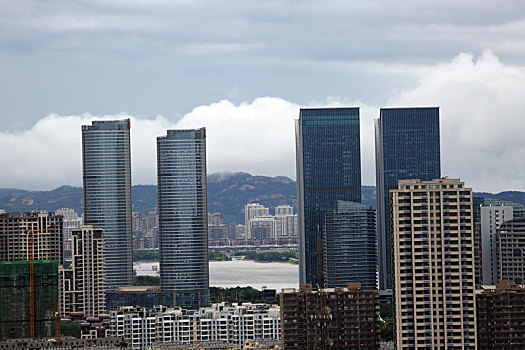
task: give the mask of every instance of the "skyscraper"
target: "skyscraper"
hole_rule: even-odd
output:
[[[379,286],[381,290],[392,288],[392,267],[390,225],[390,213],[389,190],[397,188],[398,180],[413,179],[429,180],[440,178],[440,145],[439,122],[439,108],[384,108],[380,110],[380,118],[375,120],[376,156],[377,219],[379,278]]]
[[[473,226],[472,189],[464,187],[464,183],[457,179],[442,178],[430,181],[410,180],[400,180],[397,189],[391,191],[392,205],[392,224],[395,316],[397,349],[421,349],[425,348],[440,349],[476,349],[476,329]]]
[[[106,289],[111,290],[117,289],[122,286],[133,286],[132,243],[131,197],[130,131],[130,119],[125,120],[103,121],[93,121],[91,125],[82,126],[83,173],[84,195],[84,224],[103,229],[104,255],[104,276]]]
[[[322,260],[318,260],[316,252],[322,250],[322,244],[318,239],[322,233],[325,212],[336,209],[337,200],[361,202],[360,126],[359,121],[359,108],[323,108],[321,109],[301,109],[299,118],[296,122],[296,153],[298,197],[299,251],[300,264],[299,269],[300,283],[319,285],[322,278],[317,274],[322,268]]]
[[[185,130],[167,130],[167,136],[157,137],[158,200],[159,222],[160,268],[161,290],[178,292],[176,302],[177,306],[192,307],[198,307],[209,304],[208,232],[207,228],[207,184],[206,161],[206,133],[205,128]]]
[[[326,212],[323,233],[323,253],[325,288],[345,287],[348,283],[359,283],[366,288],[376,288],[377,245],[376,240],[375,209],[363,204],[352,202],[338,201],[337,210]]]

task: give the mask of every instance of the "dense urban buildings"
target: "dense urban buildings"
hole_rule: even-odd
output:
[[[472,189],[464,187],[464,183],[456,179],[445,178],[430,181],[412,180],[400,180],[397,189],[391,190],[392,206],[392,218],[395,320],[396,345],[398,349],[415,348],[440,348],[476,349],[475,298],[472,199]]]
[[[478,348],[485,350],[498,350],[525,349],[525,288],[521,285],[514,284],[507,280],[502,280],[495,286],[484,286],[476,291],[476,309],[478,340]]]
[[[367,290],[361,289],[359,283],[350,283],[345,287],[322,289],[314,289],[308,284],[302,284],[299,291],[292,289],[284,289],[280,295],[281,315],[281,349],[286,350],[329,349],[336,350],[369,349],[379,349],[379,295],[377,290]]]
[[[51,212],[33,212],[24,214],[14,213],[10,213],[0,214],[0,261],[30,261],[30,241],[32,236],[33,244],[33,260],[57,260],[59,264],[63,265],[63,224],[62,217]]]
[[[392,289],[392,269],[390,219],[390,207],[389,190],[397,188],[398,180],[414,179],[429,180],[440,178],[440,145],[439,108],[381,108],[379,118],[375,120],[376,157],[377,224],[379,273],[379,288],[384,289]]]
[[[359,282],[363,288],[376,288],[377,254],[375,215],[375,209],[361,203],[338,201],[336,210],[325,212],[325,223],[323,231],[323,237],[324,283],[325,287],[344,287],[350,282]]]
[[[190,343],[219,341],[238,348],[242,348],[246,340],[267,339],[280,340],[280,314],[279,307],[262,304],[255,304],[247,303],[227,305],[220,303],[193,311],[189,311],[176,308],[157,307],[153,310],[137,309],[130,307],[111,311],[110,328],[110,335],[114,337],[120,337],[130,342],[132,349],[143,349],[155,344],[162,348],[162,343],[174,343],[180,345],[185,344],[189,347]]]
[[[508,280],[521,284],[525,283],[525,218],[516,218],[502,223],[497,232],[498,260],[498,280]]]
[[[130,151],[130,119],[116,120],[93,121],[91,125],[82,125],[83,174],[84,200],[84,224],[103,229],[104,235],[104,269],[105,285],[108,290],[115,290],[122,286],[133,285],[132,246],[131,170]]]
[[[158,248],[158,211],[151,211],[146,214],[148,215],[143,216],[138,212],[133,212],[132,215],[133,241],[133,249],[139,250],[146,249],[154,249]]]
[[[197,307],[209,305],[209,277],[208,254],[206,147],[206,133],[205,128],[185,130],[168,130],[166,136],[157,137],[158,200],[159,224],[160,268],[160,281],[162,291],[180,292],[176,305],[186,307]]]
[[[66,315],[75,312],[81,312],[85,315],[91,317],[96,317],[105,312],[105,303],[103,265],[103,230],[89,226],[82,226],[77,229],[73,229],[71,234],[72,240],[72,259],[70,268],[59,268],[61,282],[60,297],[60,306],[62,314]]]
[[[503,222],[513,219],[513,209],[509,206],[481,206],[480,211],[481,265],[481,285],[494,285],[498,283],[498,258],[497,231]]]
[[[296,153],[297,179],[299,254],[300,263],[299,270],[300,283],[307,283],[317,285],[323,284],[319,269],[321,263],[317,254],[322,248],[321,239],[325,212],[336,210],[337,200],[361,202],[361,168],[359,108],[314,108],[300,110],[299,118],[296,122]]]

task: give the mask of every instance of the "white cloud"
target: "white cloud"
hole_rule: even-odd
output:
[[[523,136],[525,103],[525,67],[503,65],[493,53],[486,52],[476,60],[470,54],[461,54],[452,60],[429,68],[415,88],[399,92],[389,100],[388,106],[441,106],[441,127],[442,173],[453,177],[459,177],[477,191],[525,190],[525,140]],[[160,116],[153,119],[132,118],[132,179],[135,184],[156,183],[155,137],[165,134],[168,128],[193,128],[205,126],[207,130],[208,172],[241,171],[264,175],[284,175],[295,178],[294,120],[298,115],[300,105],[275,97],[260,97],[251,102],[245,102],[237,105],[227,100],[197,107],[176,122]],[[128,113],[106,116],[94,116],[89,114],[66,116],[52,114],[42,119],[29,130],[16,133],[0,132],[0,147],[3,167],[0,171],[0,183],[2,187],[49,188],[65,184],[81,185],[81,135],[80,126],[94,119],[110,119],[127,118]],[[370,106],[350,97],[329,97],[311,106],[360,106],[363,184],[373,184],[375,179],[373,118],[378,116],[378,106]]]

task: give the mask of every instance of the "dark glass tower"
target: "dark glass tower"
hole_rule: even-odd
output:
[[[338,201],[337,210],[326,212],[323,234],[323,251],[325,287],[329,288],[338,287],[343,287],[352,282],[359,282],[363,288],[377,288],[377,253],[376,222],[375,209],[363,204],[352,202]]]
[[[103,229],[104,261],[104,272],[105,286],[107,290],[115,290],[122,286],[133,286],[131,199],[130,131],[130,119],[112,121],[93,121],[91,125],[82,125],[83,174],[84,196],[84,224]]]
[[[382,290],[392,288],[392,260],[390,226],[390,203],[389,190],[398,188],[398,180],[418,179],[427,181],[440,178],[440,142],[439,119],[439,108],[435,107],[428,108],[384,108],[380,110],[380,118],[375,120],[376,156],[377,225],[378,244],[379,286]]]
[[[206,133],[205,128],[185,130],[167,130],[167,136],[157,137],[158,200],[159,223],[160,270],[161,287],[163,291],[177,292],[176,297],[177,306],[197,308],[209,304],[208,230],[207,221],[207,184],[206,161]]]
[[[301,109],[299,118],[296,122],[296,145],[297,167],[299,244],[300,265],[299,270],[300,283],[307,283],[318,285],[325,279],[319,275],[323,269],[322,260],[317,253],[322,251],[322,243],[319,239],[322,235],[325,212],[336,210],[338,200],[361,202],[360,126],[359,121],[359,108],[323,108],[321,109]]]

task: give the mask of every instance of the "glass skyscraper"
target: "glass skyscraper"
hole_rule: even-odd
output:
[[[207,184],[206,161],[206,133],[205,128],[185,130],[168,130],[166,136],[157,137],[158,200],[159,222],[160,272],[161,286],[162,290],[176,292],[176,306],[191,307],[197,307],[209,305],[208,229],[207,222]]]
[[[115,290],[122,286],[132,286],[133,282],[131,200],[130,130],[130,119],[110,121],[93,121],[91,125],[82,125],[82,132],[84,207],[84,224],[103,229],[104,263],[104,272],[105,286],[107,290]]]
[[[439,110],[437,106],[427,108],[384,108],[380,110],[380,117],[375,120],[376,155],[376,184],[377,206],[377,222],[379,277],[379,286],[381,290],[392,288],[392,261],[390,223],[390,202],[389,191],[398,188],[398,180],[418,179],[426,181],[440,178],[440,147]]]
[[[296,123],[296,153],[298,197],[299,251],[300,264],[299,269],[300,283],[309,283],[315,285],[320,285],[324,279],[320,275],[323,270],[322,261],[317,253],[322,251],[322,234],[325,212],[337,209],[337,200],[361,202],[360,124],[359,119],[359,108],[309,108],[300,110],[300,115]]]
[[[325,221],[323,233],[323,251],[325,288],[346,287],[348,283],[359,282],[363,288],[377,288],[377,254],[376,221],[375,210],[369,206],[359,203],[352,202],[338,201],[336,210],[325,213]]]

